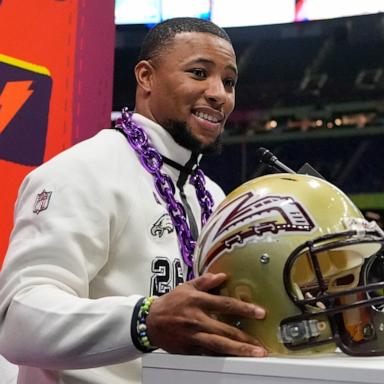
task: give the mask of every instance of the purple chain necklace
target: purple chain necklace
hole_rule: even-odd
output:
[[[132,114],[127,108],[123,108],[121,118],[117,119],[116,124],[116,128],[122,129],[126,136],[129,143],[139,156],[142,165],[154,178],[154,183],[156,190],[166,204],[168,212],[175,227],[179,243],[180,250],[184,263],[188,266],[187,280],[194,278],[193,269],[193,254],[196,243],[193,239],[190,228],[187,222],[185,209],[182,204],[175,199],[175,186],[170,177],[160,170],[163,164],[163,160],[161,155],[154,147],[149,144],[147,135],[143,129],[132,121]],[[205,224],[212,212],[213,202],[212,195],[205,188],[205,178],[203,172],[199,167],[195,167],[192,172],[189,182],[195,187],[198,201],[202,209],[201,218],[202,227]]]

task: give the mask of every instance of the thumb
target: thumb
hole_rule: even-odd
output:
[[[198,290],[203,291],[209,291],[219,286],[227,279],[227,275],[224,273],[212,274],[214,273],[204,273],[203,275],[194,279],[189,281],[189,282],[192,286]]]

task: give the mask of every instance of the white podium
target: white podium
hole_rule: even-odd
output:
[[[162,352],[154,352],[143,357],[143,384],[256,384],[333,384],[380,384],[384,384],[384,357],[368,357],[360,358],[348,356],[339,353],[307,357],[294,357],[240,358],[172,355]]]

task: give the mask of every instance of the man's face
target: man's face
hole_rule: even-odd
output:
[[[227,41],[212,34],[206,33],[188,32],[175,35],[174,42],[163,51],[160,57],[150,62],[152,69],[152,75],[150,85],[149,107],[148,116],[169,131],[179,143],[193,150],[207,151],[214,146],[223,131],[226,120],[234,108],[235,96],[235,86],[237,79],[236,57],[232,47]]]

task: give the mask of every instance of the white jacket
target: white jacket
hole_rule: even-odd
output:
[[[177,237],[164,203],[155,191],[153,177],[143,167],[124,136],[116,130],[108,129],[58,155],[29,174],[21,185],[15,211],[15,226],[11,236],[10,244],[0,276],[0,354],[19,366],[19,383],[113,384],[140,383],[141,352],[134,347],[131,338],[131,317],[134,306],[142,296],[164,293],[172,289],[180,276],[181,261]],[[175,143],[171,136],[160,126],[136,113],[133,119],[146,129],[151,142],[161,154],[181,164],[186,164],[192,153]],[[200,230],[200,209],[193,186],[187,182],[183,188]],[[225,197],[223,191],[207,177],[207,189],[213,194],[216,205]],[[162,170],[172,178],[175,184],[180,174],[176,169],[164,164]],[[180,201],[178,189],[175,197]]]

